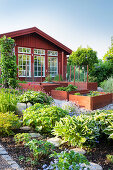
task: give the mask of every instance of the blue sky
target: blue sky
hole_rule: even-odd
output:
[[[113,36],[113,0],[0,0],[0,33],[3,33],[21,29],[28,28],[35,26],[37,27],[51,36],[70,48],[75,51],[81,44],[83,48],[88,46],[87,45],[97,51],[98,57],[102,59],[102,57],[108,49],[110,45],[111,41],[111,36]]]

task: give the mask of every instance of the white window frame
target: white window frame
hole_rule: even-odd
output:
[[[58,51],[48,50],[47,52],[48,56],[58,56]],[[56,53],[56,54],[55,55],[55,53]]]
[[[27,54],[31,54],[31,49],[32,48],[22,47],[18,47],[18,53],[23,54],[21,53]],[[22,52],[19,51],[19,48],[22,48]],[[24,48],[26,48],[26,52],[23,51]],[[27,48],[28,50],[29,48],[30,52],[27,52]]]
[[[57,71],[51,71],[51,72],[49,71],[47,72],[51,75],[50,73],[53,72],[57,74],[51,76],[54,77],[57,75],[58,75],[58,56],[52,56],[54,57],[50,56],[48,58],[48,64],[49,62],[49,58],[56,58],[57,60]]]
[[[29,66],[29,76],[25,75],[26,76],[20,75],[19,74],[19,67],[18,70],[18,77],[31,77],[31,55],[23,54],[18,54],[18,67],[21,66],[22,66],[23,69],[23,55],[29,56],[29,60],[30,58],[29,63],[30,63]],[[19,65],[19,55],[22,55],[22,65]],[[22,72],[25,71],[26,73],[26,70],[22,70]],[[26,66],[28,66],[27,64]],[[27,60],[26,61],[27,63]]]
[[[43,71],[44,75],[43,73],[42,77],[44,77],[45,77],[45,55],[35,55],[34,53],[34,57],[37,57],[37,61],[38,61],[38,56],[39,57],[43,57],[44,58],[43,69],[44,67]],[[38,66],[38,62],[37,62],[37,73],[38,75]],[[38,76],[40,75],[35,76],[34,74],[34,77],[40,77],[41,77],[41,76]],[[35,69],[34,67],[34,71],[35,73]],[[42,60],[41,59],[41,61],[42,61]]]
[[[34,52],[35,55],[42,55],[40,56],[44,55],[45,57],[45,50],[43,49],[36,49],[35,48],[33,49],[38,52]]]

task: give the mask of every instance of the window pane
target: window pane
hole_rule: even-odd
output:
[[[18,52],[21,53],[22,51],[22,47],[18,47]]]

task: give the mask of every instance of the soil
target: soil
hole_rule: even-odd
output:
[[[22,145],[16,145],[14,141],[12,136],[8,137],[0,137],[0,143],[4,146],[6,150],[9,154],[14,160],[15,161],[20,165],[20,167],[24,168],[26,170],[36,170],[41,169],[42,165],[46,164],[50,165],[49,164],[52,159],[51,157],[51,159],[47,156],[44,157],[40,160],[39,161],[38,165],[33,166],[30,162],[31,161],[26,161],[25,158],[27,158],[31,156],[30,154],[30,150]],[[88,161],[96,163],[102,166],[103,170],[113,170],[113,164],[109,162],[106,159],[106,155],[108,154],[112,154],[113,156],[113,146],[112,142],[108,141],[104,139],[101,139],[99,143],[94,147],[91,148],[93,149],[89,149],[85,155],[87,157]],[[18,159],[21,157],[19,156],[24,156],[24,159],[22,160]],[[60,152],[61,151],[57,148],[56,147],[56,152]]]

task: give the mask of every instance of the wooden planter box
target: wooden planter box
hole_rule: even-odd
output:
[[[69,101],[75,102],[76,104],[83,108],[90,110],[94,110],[105,106],[111,103],[112,103],[112,95],[111,93],[107,93],[107,94],[103,92],[99,92],[103,95],[91,97],[89,96],[79,96],[70,94],[69,97]]]
[[[69,100],[69,94],[79,93],[83,94],[88,93],[88,90],[80,90],[68,92],[64,91],[56,90],[51,90],[51,95],[54,99],[63,100]]]

